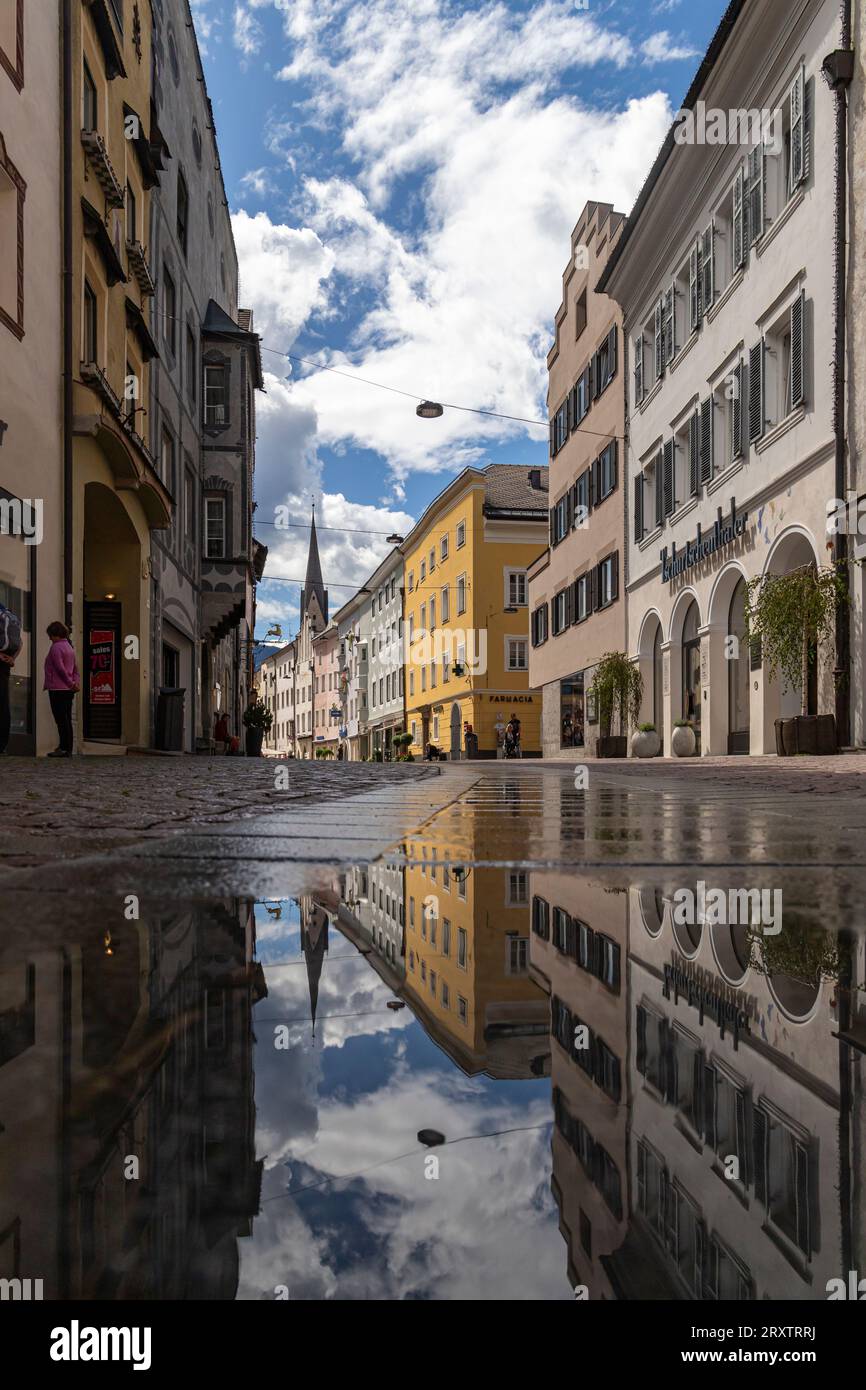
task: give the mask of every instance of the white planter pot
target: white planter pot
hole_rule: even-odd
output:
[[[689,757],[694,756],[696,749],[696,738],[693,728],[686,726],[680,726],[673,729],[671,740],[671,752],[678,757]]]
[[[634,757],[641,758],[652,758],[658,755],[660,747],[660,739],[657,731],[637,731],[632,735],[631,750]]]

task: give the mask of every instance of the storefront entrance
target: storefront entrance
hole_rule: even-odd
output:
[[[748,754],[750,750],[750,693],[749,654],[745,618],[746,582],[742,577],[736,585],[731,599],[728,622],[728,636],[736,639],[736,644],[728,642],[729,650],[726,654],[728,670],[728,729],[727,748],[728,754]]]
[[[7,750],[10,754],[35,754],[35,654],[33,636],[35,589],[36,544],[25,544],[24,534],[15,534],[11,523],[0,531],[0,602],[20,619],[22,646],[9,673],[10,735]],[[23,509],[22,515],[25,526],[29,525],[29,508],[0,487],[0,501],[6,502],[9,518],[14,517],[16,506]]]
[[[122,607],[118,601],[85,602],[84,737],[89,740],[120,740],[122,732],[121,673]]]
[[[682,718],[689,721],[694,729],[697,745],[696,752],[700,754],[701,710],[701,645],[698,633],[699,619],[697,602],[692,601],[687,612],[683,627],[682,648]]]
[[[585,690],[584,673],[580,672],[560,681],[560,748],[565,749],[585,746]]]

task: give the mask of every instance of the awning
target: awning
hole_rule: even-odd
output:
[[[148,362],[159,355],[158,347],[151,333],[140,308],[133,300],[126,297],[126,314],[127,326],[135,335],[145,361]]]
[[[121,282],[126,283],[127,279],[122,262],[114,245],[104,221],[97,210],[87,199],[82,197],[81,201],[84,218],[84,235],[93,242],[103,262],[109,287]]]

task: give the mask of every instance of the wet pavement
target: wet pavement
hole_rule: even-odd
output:
[[[826,1300],[829,1281],[866,1266],[863,1169],[866,1020],[866,817],[856,758],[846,766],[590,767],[585,788],[568,765],[446,764],[399,779],[379,768],[347,798],[329,767],[300,801],[258,811],[242,787],[224,789],[244,802],[242,819],[208,806],[188,822],[126,826],[122,842],[73,835],[56,857],[7,856],[0,913],[0,1278],[42,1278],[46,1298],[153,1299]]]

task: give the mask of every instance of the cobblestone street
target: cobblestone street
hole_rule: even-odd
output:
[[[273,813],[299,801],[329,802],[379,788],[404,787],[437,774],[435,770],[419,764],[336,763],[290,760],[282,764],[266,759],[227,758],[170,758],[132,756],[121,758],[77,758],[72,760],[6,759],[0,767],[3,811],[0,827],[0,866],[65,861],[83,854],[91,855],[137,843],[144,837],[158,837]],[[288,787],[276,787],[277,767],[288,768]]]

